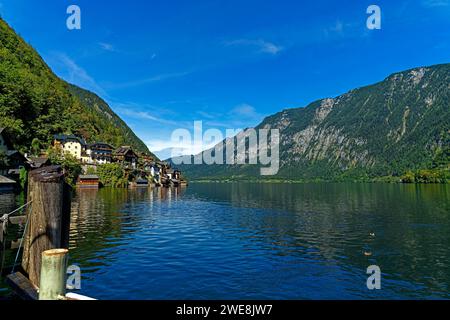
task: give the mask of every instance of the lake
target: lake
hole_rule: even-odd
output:
[[[182,189],[125,190],[119,189],[79,190],[72,202],[70,263],[80,265],[82,273],[82,289],[79,293],[101,299],[431,299],[450,299],[450,187],[445,185],[417,185],[342,183],[284,184],[218,183],[198,183]],[[366,269],[371,265],[378,265],[382,271],[381,290],[368,290]],[[8,291],[0,285],[0,296]]]

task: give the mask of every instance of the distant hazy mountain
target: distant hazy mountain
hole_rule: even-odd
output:
[[[399,176],[410,170],[426,169],[439,170],[448,174],[450,154],[450,63],[414,69],[394,74],[377,84],[353,90],[339,97],[323,99],[312,103],[304,108],[287,109],[266,118],[255,128],[280,129],[280,155],[281,167],[277,176],[265,178],[286,179],[328,179],[332,180],[347,179],[369,179],[385,176]],[[234,179],[259,178],[259,166],[251,165],[232,166],[216,165],[183,165],[179,166],[192,179]]]
[[[184,148],[180,148],[174,147],[173,148],[169,147],[170,148],[167,148],[157,151],[154,152],[157,157],[162,160],[170,159],[173,156],[179,156],[183,155],[185,150]]]
[[[46,64],[36,51],[19,36],[0,17],[0,127],[5,127],[15,147],[22,151],[28,151],[33,139],[37,137],[43,145],[49,144],[54,133],[71,133],[83,136],[88,141],[100,141],[109,143],[115,146],[130,145],[139,152],[150,153],[147,147],[101,98],[90,92],[67,83],[56,76]]]

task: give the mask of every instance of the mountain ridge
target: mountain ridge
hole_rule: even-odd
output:
[[[370,85],[351,90],[334,98],[319,99],[301,108],[286,108],[264,119],[255,129],[279,129],[281,134],[280,149],[280,172],[271,179],[312,180],[316,179],[339,180],[344,178],[368,180],[385,176],[399,176],[411,170],[443,168],[448,173],[450,138],[449,130],[450,126],[450,64],[438,64],[431,66],[414,68],[391,74],[381,81]],[[243,165],[239,166],[228,166],[181,165],[180,168],[192,179],[256,179],[258,166]]]

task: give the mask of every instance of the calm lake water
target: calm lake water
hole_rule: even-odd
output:
[[[71,236],[71,263],[80,265],[83,275],[81,293],[101,299],[383,299],[450,298],[450,187],[443,185],[352,184],[237,184],[193,184],[184,189],[123,190],[117,189],[102,189],[98,191],[79,191],[73,202]],[[378,265],[382,272],[382,290],[370,291],[366,285],[366,268],[371,265]],[[0,285],[0,295],[7,290]]]

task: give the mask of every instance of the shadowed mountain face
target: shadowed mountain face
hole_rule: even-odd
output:
[[[82,136],[90,142],[95,141],[107,142],[115,146],[130,145],[139,152],[149,153],[148,148],[132,131],[111,109],[106,102],[93,93],[67,83],[57,77],[33,48],[25,42],[0,17],[0,127],[6,127],[8,132],[15,147],[24,152],[28,150],[33,139],[37,138],[44,145],[51,141],[53,134],[60,133],[72,133]]]
[[[336,98],[323,99],[312,103],[304,108],[288,109],[266,118],[256,129],[280,129],[280,169],[277,175],[270,178],[315,179],[367,179],[383,176],[398,176],[409,170],[439,168],[448,172],[450,149],[450,64],[445,64],[414,69],[394,74],[377,84],[353,90]],[[259,166],[251,165],[230,166],[218,165],[181,165],[180,167],[191,179],[252,178],[259,178]]]

